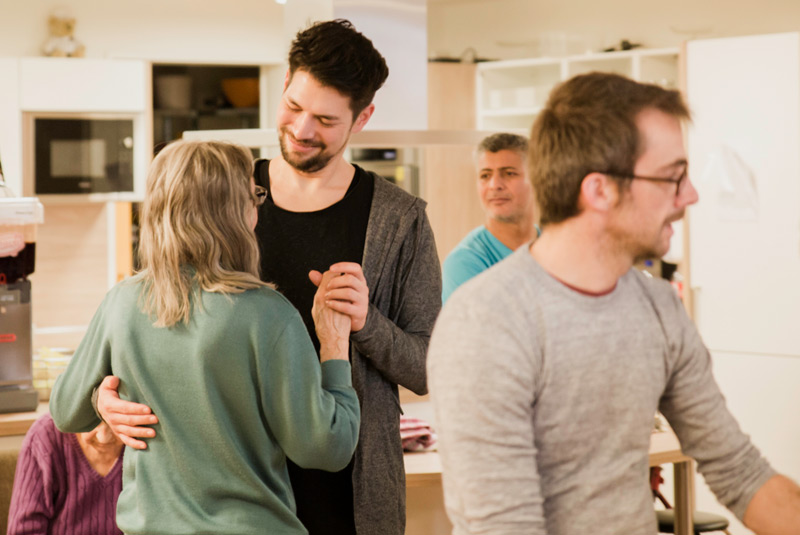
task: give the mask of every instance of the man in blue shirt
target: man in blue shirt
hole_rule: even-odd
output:
[[[447,300],[451,293],[460,285],[506,257],[514,250],[534,237],[536,232],[534,195],[528,176],[526,162],[528,142],[524,137],[507,133],[496,133],[482,140],[476,151],[478,174],[477,191],[485,213],[485,223],[471,231],[449,254],[443,263],[443,303]]]

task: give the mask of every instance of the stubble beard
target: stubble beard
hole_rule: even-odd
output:
[[[650,259],[661,259],[669,250],[671,240],[668,239],[666,244],[661,244],[661,234],[659,232],[658,241],[650,245],[646,246],[643,245],[635,256],[635,262]],[[664,229],[666,226],[671,225],[683,218],[685,212],[681,211],[681,212],[665,220],[661,228]]]
[[[492,218],[496,221],[505,224],[519,224],[522,220],[524,216],[520,213],[512,213],[514,214],[503,215],[499,215],[495,214]]]
[[[311,145],[321,149],[318,153],[306,159],[299,158],[295,158],[291,152],[286,148],[285,137],[291,135],[282,128],[279,138],[279,143],[282,157],[291,167],[300,172],[305,173],[314,173],[323,169],[335,158],[342,155],[349,142],[350,136],[349,132],[337,151],[328,151],[328,146],[321,142],[316,142]]]
[[[505,224],[520,224],[525,219],[526,213],[525,209],[518,206],[519,205],[513,205],[513,211],[506,213],[489,212],[489,217],[497,222]],[[512,199],[511,202],[516,204],[516,199]]]
[[[281,129],[281,134],[279,137],[279,144],[282,157],[290,166],[300,172],[307,173],[313,173],[321,170],[326,167],[331,160],[335,155],[326,152],[327,146],[320,142],[315,143],[311,145],[319,149],[318,153],[305,159],[298,157],[287,149],[286,137],[290,135],[285,129]]]

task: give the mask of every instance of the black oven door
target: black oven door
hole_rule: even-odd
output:
[[[133,192],[133,119],[85,118],[36,118],[34,124],[34,170],[36,194],[106,193],[113,192]]]

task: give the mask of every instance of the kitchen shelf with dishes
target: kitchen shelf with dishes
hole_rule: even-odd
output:
[[[535,117],[544,106],[552,88],[561,82],[575,75],[595,71],[612,72],[627,76],[638,81],[654,83],[673,88],[678,86],[678,70],[679,48],[648,49],[639,48],[631,50],[586,54],[556,58],[538,58],[503,60],[477,64],[476,81],[477,129],[493,131],[508,129],[529,129]]]
[[[184,131],[250,128],[258,128],[260,120],[259,89],[260,65],[166,65],[154,64],[152,73],[154,105],[153,116],[153,142],[157,145],[180,138]]]

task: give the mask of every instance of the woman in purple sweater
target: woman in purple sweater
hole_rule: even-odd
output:
[[[122,489],[122,467],[123,445],[104,422],[88,433],[73,434],[60,432],[55,426],[50,415],[46,414],[39,418],[29,430],[23,442],[17,464],[9,513],[7,535],[122,535],[115,522],[117,499]]]

